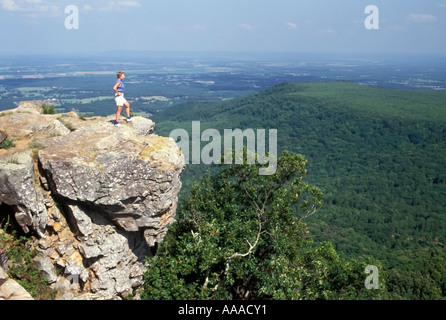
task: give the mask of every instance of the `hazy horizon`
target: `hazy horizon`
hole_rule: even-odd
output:
[[[237,59],[273,61],[281,62],[282,61],[290,62],[299,60],[309,63],[315,62],[340,61],[360,61],[391,62],[423,64],[425,63],[432,64],[446,65],[446,53],[391,53],[385,52],[363,53],[345,53],[341,52],[337,53],[317,52],[294,52],[266,51],[262,52],[248,51],[219,51],[215,50],[205,51],[138,50],[123,50],[118,53],[111,51],[104,51],[75,53],[65,52],[43,53],[30,53],[24,52],[20,53],[0,52],[0,57],[8,60],[0,63],[7,64],[13,61],[29,61],[59,59],[73,61],[84,61],[89,60],[92,62],[97,61],[110,62],[119,59],[124,63],[141,62],[148,59],[173,59],[177,58],[186,59],[210,60],[217,59]]]

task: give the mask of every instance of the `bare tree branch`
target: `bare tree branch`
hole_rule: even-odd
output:
[[[300,221],[307,218],[315,213],[316,213],[317,209],[315,204],[313,204],[311,208],[302,216],[298,219]]]
[[[243,253],[235,253],[230,256],[231,257],[226,258],[226,264],[225,273],[226,277],[229,271],[229,261],[237,257],[245,257],[252,253],[253,249],[254,250],[258,243],[260,239],[261,234],[263,234],[262,227],[263,223],[262,222],[262,218],[264,215],[264,211],[266,203],[268,199],[272,192],[269,192],[269,193],[266,197],[265,201],[263,203],[261,208],[257,203],[252,197],[247,190],[245,186],[243,186],[243,188],[248,197],[250,198],[253,205],[257,210],[256,210],[258,222],[258,231],[256,237],[256,238],[253,244],[251,244],[249,240],[245,238],[245,240],[248,244],[249,248],[247,252]]]

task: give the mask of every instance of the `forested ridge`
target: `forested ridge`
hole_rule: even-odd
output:
[[[368,87],[342,81],[314,83],[283,83],[246,97],[217,103],[192,102],[174,106],[166,111],[152,116],[157,123],[156,132],[166,137],[175,128],[183,128],[190,132],[192,121],[201,121],[201,130],[212,128],[222,131],[227,128],[278,129],[278,153],[286,150],[303,155],[308,160],[306,180],[321,189],[324,195],[322,207],[306,221],[316,244],[322,241],[330,241],[339,255],[349,258],[371,256],[379,260],[388,278],[386,285],[392,299],[443,299],[446,295],[446,254],[444,248],[446,236],[446,93],[437,92],[402,91]],[[199,165],[188,165],[182,179],[183,183],[182,199],[186,199],[191,186],[196,183],[209,166]]]

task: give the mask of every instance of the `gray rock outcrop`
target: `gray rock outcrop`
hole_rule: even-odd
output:
[[[28,103],[7,112],[0,119],[0,133],[14,139],[15,147],[7,150],[0,149],[0,204],[14,214],[16,221],[24,232],[35,238],[34,245],[39,252],[36,262],[50,285],[63,293],[63,298],[92,294],[107,297],[130,294],[141,285],[145,258],[151,255],[151,248],[162,241],[170,225],[174,222],[178,193],[181,187],[180,175],[184,167],[184,158],[173,139],[151,134],[154,124],[151,120],[135,116],[132,123],[125,123],[119,129],[113,126],[113,117],[93,117],[82,120],[74,113],[51,115],[42,115],[39,107]]]
[[[43,194],[41,190],[34,188],[35,177],[34,176],[33,161],[30,150],[20,151],[5,157],[0,157],[0,201],[11,207],[15,213],[15,217],[17,221],[26,233],[29,233],[32,228],[40,237],[44,237],[44,232],[48,218],[46,209],[43,203]]]

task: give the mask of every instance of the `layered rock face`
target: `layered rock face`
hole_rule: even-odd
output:
[[[67,289],[65,297],[71,298],[80,293],[92,293],[113,296],[131,293],[142,284],[145,257],[150,256],[152,247],[161,242],[174,218],[177,204],[177,196],[181,186],[180,175],[184,167],[184,158],[173,139],[151,134],[154,124],[151,120],[134,116],[133,122],[125,123],[119,128],[114,127],[112,117],[93,117],[82,120],[74,113],[42,116],[40,108],[29,103],[6,112],[0,118],[0,131],[2,135],[14,139],[15,147],[7,150],[0,150],[0,202],[13,212],[17,222],[25,232],[35,235],[35,245],[39,252],[37,263],[52,286]]]

